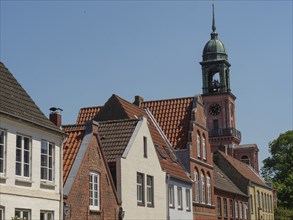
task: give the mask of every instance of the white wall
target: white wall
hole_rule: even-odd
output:
[[[166,185],[165,178],[166,174],[162,170],[156,152],[149,130],[147,124],[146,119],[143,119],[143,121],[139,122],[135,131],[133,135],[135,138],[131,140],[132,146],[128,149],[126,149],[126,153],[129,150],[128,154],[127,154],[125,159],[121,158],[121,186],[122,206],[125,213],[124,219],[166,219]],[[145,203],[145,206],[137,206],[137,172],[143,173],[154,177],[154,207],[147,207],[146,202]],[[147,137],[148,157],[144,159],[143,148],[143,136]],[[145,192],[146,194],[146,175],[145,177]],[[145,201],[147,198],[145,193]]]
[[[40,219],[40,210],[54,211],[54,219],[60,219],[62,194],[61,192],[62,188],[62,150],[61,152],[62,137],[55,133],[49,133],[48,130],[43,130],[29,124],[27,124],[19,120],[13,120],[10,118],[6,118],[1,115],[0,118],[0,128],[6,131],[6,173],[0,177],[0,188],[1,186],[0,195],[0,206],[5,207],[5,219],[11,219],[14,215],[15,208],[31,209],[32,219]],[[31,137],[31,174],[29,179],[22,178],[15,175],[16,143],[16,135],[19,134]],[[54,180],[52,185],[52,183],[48,185],[41,183],[40,174],[41,140],[46,140],[55,144],[55,149]]]

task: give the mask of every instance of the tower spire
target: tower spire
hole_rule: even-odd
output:
[[[214,11],[214,1],[212,4],[213,17],[212,24],[212,28],[214,34],[216,30],[215,20]]]

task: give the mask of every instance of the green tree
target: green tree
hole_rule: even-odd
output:
[[[283,133],[276,139],[269,143],[269,151],[271,156],[263,160],[263,166],[261,170],[262,175],[267,179],[269,179],[273,182],[273,186],[277,189],[278,195],[278,205],[285,208],[289,209],[293,209],[293,130],[290,130],[284,133]]]

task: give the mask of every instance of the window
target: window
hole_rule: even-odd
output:
[[[261,207],[263,211],[264,209],[264,196],[262,192],[261,194]]]
[[[182,188],[181,187],[177,187],[177,195],[178,205],[178,209],[183,209],[182,198]]]
[[[215,130],[218,130],[219,128],[219,123],[217,119],[215,120],[213,120],[213,126]]]
[[[143,139],[143,146],[144,156],[146,159],[148,155],[147,154],[147,137],[144,136]]]
[[[252,195],[250,195],[249,204],[250,208],[250,212],[253,213],[253,199]]]
[[[174,185],[169,185],[168,188],[169,202],[169,207],[175,208],[174,207]]]
[[[195,170],[194,175],[195,190],[195,202],[197,202],[198,204],[199,200],[200,191],[199,186],[199,178],[197,170],[196,172]]]
[[[219,196],[217,199],[217,208],[218,216],[221,216],[222,215],[221,204],[221,199]]]
[[[5,131],[0,129],[0,174],[4,174],[5,170],[5,149],[6,151],[5,146],[6,142],[5,141]]]
[[[140,173],[137,173],[137,204],[139,205],[143,205],[145,204],[144,193],[144,174]]]
[[[201,150],[200,137],[199,133],[197,133],[197,156],[200,157],[201,157]]]
[[[248,209],[247,204],[244,203],[243,206],[244,215],[243,213],[244,217],[245,220],[247,219],[247,213]]]
[[[40,220],[54,220],[54,212],[50,211],[41,211],[40,216]]]
[[[224,217],[227,218],[228,217],[227,210],[228,212],[227,207],[227,200],[225,197],[223,200],[223,205]]]
[[[270,194],[270,212],[273,212],[273,205],[272,196]]]
[[[186,210],[189,211],[191,210],[191,206],[190,193],[190,189],[186,189]]]
[[[239,204],[239,218],[242,219],[242,214],[243,206],[241,201]]]
[[[15,210],[15,217],[17,217],[21,218],[25,220],[29,220],[31,219],[31,215],[30,210],[16,209]]]
[[[4,208],[2,207],[0,207],[0,220],[4,220]]]
[[[229,204],[230,218],[233,218],[233,200],[231,200],[230,199]]]
[[[203,159],[206,159],[206,140],[204,136],[203,135],[202,142],[202,147],[203,155]]]
[[[205,204],[205,178],[203,174],[201,174],[201,203],[204,204]]]
[[[154,181],[152,176],[147,176],[147,205],[152,207],[153,205],[154,207]]]
[[[99,210],[100,208],[100,204],[99,200],[100,194],[99,189],[100,191],[100,175],[97,173],[90,173],[89,189],[90,195],[89,200],[90,206],[90,210]]]
[[[257,203],[259,209],[260,207],[260,194],[258,190],[257,192]]]
[[[30,138],[25,136],[17,135],[16,146],[16,175],[25,177],[29,177],[30,175],[30,156],[31,152],[30,145]]]
[[[238,218],[238,202],[239,201],[235,200],[235,206],[234,204],[235,210],[235,217]]]
[[[44,180],[53,181],[53,176],[54,170],[53,172],[54,158],[54,144],[46,141],[42,141],[41,144],[41,179]]]
[[[208,196],[207,200],[207,204],[211,205],[211,187],[210,180],[210,176],[207,176],[207,196]]]

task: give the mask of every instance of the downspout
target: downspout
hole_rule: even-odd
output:
[[[166,202],[167,208],[167,220],[170,220],[170,216],[169,205],[169,195],[168,191],[169,193],[168,189],[169,191],[169,186],[170,176],[167,172],[166,175],[166,187],[167,185],[166,190],[167,198]]]
[[[63,219],[64,218],[63,213],[63,143],[65,139],[65,137],[64,136],[60,142],[60,146],[59,161],[59,170],[60,168],[59,175],[60,173],[59,179],[59,183],[60,185],[59,190],[60,198],[59,209],[60,207],[59,215],[59,219]]]

